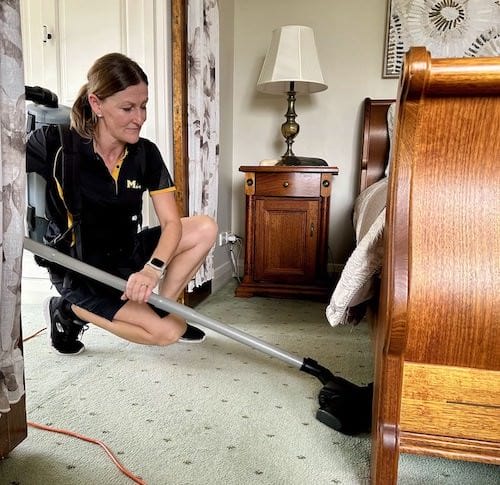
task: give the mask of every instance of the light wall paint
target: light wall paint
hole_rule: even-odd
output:
[[[219,184],[217,220],[220,232],[225,231],[237,231],[233,229],[232,218],[233,192],[232,188],[233,180],[233,133],[234,129],[233,114],[233,90],[235,74],[234,67],[234,0],[219,0],[219,56],[220,60],[219,79],[220,103],[221,113],[220,117],[219,160]],[[216,291],[230,280],[233,272],[229,252],[229,247],[216,247],[214,254],[214,278],[211,290]]]
[[[296,105],[300,132],[294,145],[295,152],[300,155],[321,157],[340,168],[340,174],[335,179],[333,189],[329,244],[335,265],[344,264],[352,248],[351,212],[358,178],[358,169],[361,103],[366,96],[379,98],[395,97],[398,80],[381,78],[386,11],[386,0],[219,0],[220,20],[220,98],[221,106],[218,222],[220,231],[232,231],[242,236],[245,232],[245,202],[242,173],[238,171],[239,166],[257,164],[260,160],[279,157],[286,149],[280,130],[287,102],[284,97],[261,94],[256,90],[256,84],[273,29],[286,24],[298,24],[310,26],[314,31],[324,78],[329,87],[327,91],[309,96],[299,96]],[[217,290],[231,278],[232,269],[227,247],[217,248],[214,255],[215,275],[212,289]],[[147,65],[148,75],[157,67],[159,73],[167,61],[166,52],[158,48],[155,62]],[[155,135],[149,136],[161,144],[162,137],[157,134],[168,132],[159,128]],[[157,12],[157,30],[162,21],[167,15]],[[133,3],[135,12],[149,2]],[[157,89],[159,106],[164,95]],[[32,9],[39,4],[30,0],[28,4]],[[140,54],[135,43],[135,56]]]
[[[278,158],[285,150],[285,143],[280,131],[286,109],[286,97],[258,93],[256,84],[273,29],[283,25],[296,24],[309,26],[313,29],[323,74],[329,90],[308,96],[298,96],[296,104],[300,133],[295,139],[294,150],[297,155],[320,157],[339,168],[339,174],[334,181],[331,206],[329,244],[334,264],[344,264],[352,248],[353,235],[351,217],[354,198],[356,194],[359,173],[358,169],[361,107],[364,97],[391,98],[397,95],[398,79],[382,79],[382,71],[386,15],[386,0],[253,0],[219,0],[221,16],[221,61],[220,70],[221,92],[221,134],[219,226],[221,230],[231,230],[244,236],[245,224],[245,201],[243,183],[244,175],[237,169],[242,165],[257,165],[261,159]]]

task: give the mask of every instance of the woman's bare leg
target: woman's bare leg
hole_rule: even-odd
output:
[[[176,315],[171,314],[165,317],[161,318],[146,304],[129,301],[117,312],[112,322],[72,304],[72,309],[78,318],[96,325],[126,340],[136,343],[148,345],[167,345],[175,342],[186,332],[186,323],[184,319]],[[212,219],[206,216],[195,216],[181,219],[182,225],[182,235],[175,253],[167,268],[166,274],[160,285],[160,294],[168,299],[176,300],[201,265],[215,241],[217,230],[217,225]]]
[[[97,315],[82,308],[72,305],[72,308],[77,317],[92,323],[101,328],[110,332],[119,337],[131,342],[147,345],[158,345],[162,346],[174,343],[183,335],[186,330],[186,324],[183,319],[175,315],[169,315],[163,318],[159,316],[147,305],[129,301],[117,312],[112,322],[103,317]]]
[[[168,265],[165,275],[160,286],[160,294],[165,297],[175,300],[181,295],[188,283],[195,274],[207,256],[215,241],[218,229],[216,223],[209,216],[194,216],[181,219],[182,227],[182,235],[174,256]]]

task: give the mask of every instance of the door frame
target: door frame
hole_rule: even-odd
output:
[[[189,216],[189,167],[187,117],[188,111],[187,88],[187,0],[171,0],[171,62],[172,84],[172,134],[173,172],[176,189],[175,194],[177,206],[181,216]],[[195,288],[193,292],[184,291],[181,301],[191,307],[195,306],[211,294],[212,288],[212,281],[208,281],[199,287]]]
[[[171,36],[172,102],[172,130],[173,172],[176,188],[176,200],[179,213],[183,216],[189,216],[189,177],[188,168],[189,164],[188,155],[187,114],[187,0],[171,0]]]

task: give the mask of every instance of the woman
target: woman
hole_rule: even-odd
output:
[[[79,158],[78,182],[81,204],[80,221],[76,232],[66,209],[61,182],[61,143],[57,127],[51,126],[38,129],[29,138],[27,149],[27,169],[41,174],[47,181],[47,212],[51,215],[46,240],[65,252],[70,253],[77,237],[81,238],[81,259],[89,264],[126,279],[126,290],[122,293],[55,265],[49,268],[51,279],[61,296],[49,299],[45,306],[52,346],[61,354],[78,354],[85,348],[80,339],[88,321],[131,342],[150,345],[167,345],[178,341],[201,342],[206,337],[202,331],[187,324],[181,317],[158,310],[146,302],[157,285],[162,296],[176,300],[204,260],[215,241],[217,226],[209,216],[179,217],[174,196],[175,186],[156,146],[151,142],[140,137],[140,130],[146,119],[146,107],[148,99],[148,81],[146,75],[137,63],[122,54],[112,53],[99,58],[88,71],[88,81],[81,89],[71,111],[71,128],[74,146]],[[151,197],[159,223],[157,228],[141,230],[142,196],[146,189]]]

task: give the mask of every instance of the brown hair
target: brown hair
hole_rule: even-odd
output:
[[[92,139],[98,119],[93,112],[88,101],[88,94],[94,94],[102,100],[133,85],[143,82],[148,86],[148,80],[146,75],[140,66],[134,61],[128,57],[120,53],[111,53],[103,56],[96,60],[88,72],[87,77],[88,82],[81,87],[71,110],[71,127],[84,138]]]

